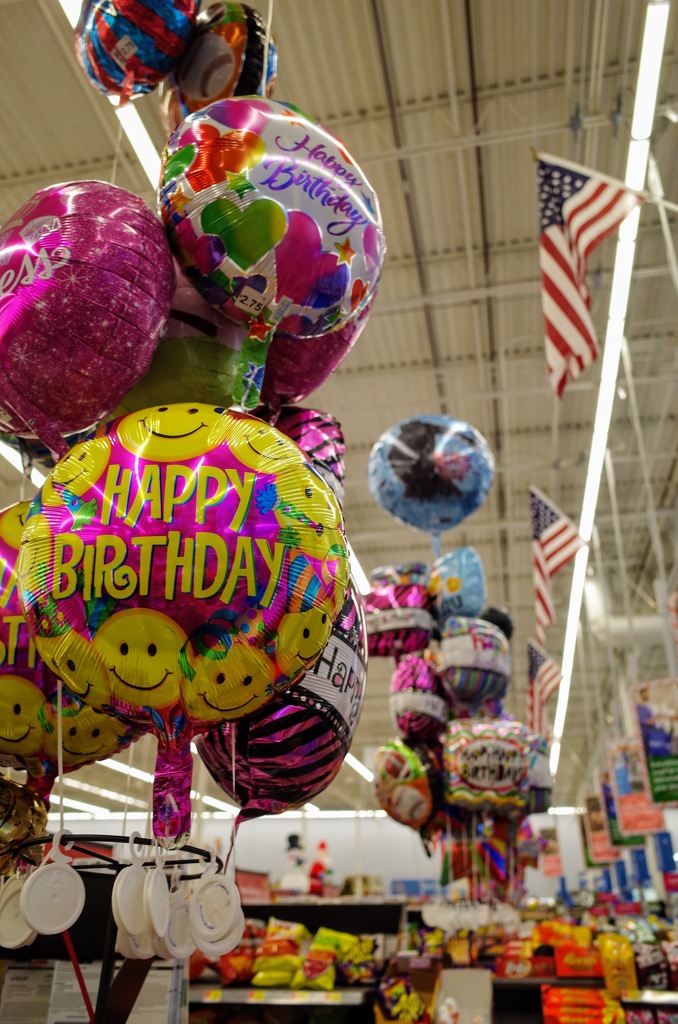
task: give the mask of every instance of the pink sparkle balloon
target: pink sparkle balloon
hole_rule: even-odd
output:
[[[390,690],[390,710],[396,726],[405,740],[410,743],[433,740],[444,730],[450,708],[444,696],[443,687],[434,664],[423,657],[414,654],[404,657],[398,664],[391,679]]]
[[[104,182],[84,181],[51,186],[38,192],[11,217],[0,232],[0,431],[26,438],[38,438],[54,452],[64,455],[68,448],[61,435],[82,431],[108,415],[131,387],[146,373],[168,312],[174,281],[171,255],[161,226],[152,212],[137,196]]]

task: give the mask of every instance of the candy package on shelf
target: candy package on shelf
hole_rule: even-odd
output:
[[[317,932],[307,952],[301,968],[295,973],[291,983],[292,989],[312,989],[329,991],[335,988],[336,971],[335,964],[337,959],[346,955],[355,943],[355,936],[322,927]]]
[[[385,968],[385,935],[361,935],[355,937],[353,945],[337,959],[336,967],[338,984],[350,986],[357,985],[376,985]]]
[[[296,973],[301,970],[304,960],[301,954],[302,944],[311,938],[310,934],[303,924],[284,921],[271,917],[268,922],[263,942],[252,967],[253,972],[252,985],[256,987],[272,987],[289,988]]]

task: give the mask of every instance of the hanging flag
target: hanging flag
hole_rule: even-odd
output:
[[[528,658],[528,678],[527,717],[529,729],[540,735],[545,735],[547,730],[546,709],[548,701],[558,689],[562,680],[562,675],[559,667],[534,640],[529,640],[527,644]]]
[[[633,209],[643,202],[643,196],[630,190],[621,182],[544,154],[537,154],[540,227],[540,262],[542,281],[542,303],[545,325],[546,360],[553,390],[561,397],[567,382],[574,379],[598,357],[598,343],[589,310],[590,298],[585,278],[588,258],[595,247],[614,232]]]
[[[551,577],[573,558],[584,544],[573,522],[554,505],[536,487],[530,486],[530,503],[532,534],[533,574],[535,593],[536,635],[542,645],[545,640],[545,630],[555,619],[555,612],[551,582]]]

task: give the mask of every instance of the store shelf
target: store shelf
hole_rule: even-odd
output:
[[[295,1005],[326,1006],[359,1006],[372,999],[374,993],[369,989],[341,989],[330,991],[295,990],[272,988],[221,988],[192,984],[189,990],[189,1004],[194,1005],[216,1004]]]

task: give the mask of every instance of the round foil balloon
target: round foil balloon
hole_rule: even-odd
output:
[[[277,73],[278,56],[274,38],[270,38],[266,52],[266,24],[259,13],[246,4],[220,1],[207,4],[197,17],[197,30],[182,60],[161,85],[160,92],[161,120],[168,135],[191,113],[199,110],[215,101],[235,96],[270,95],[273,90]]]
[[[106,95],[122,97],[125,101],[133,96],[151,92],[175,66],[184,53],[194,31],[197,0],[90,0],[84,4],[75,36],[76,56],[91,84]]]
[[[10,874],[15,870],[17,857],[22,843],[27,840],[38,837],[46,832],[47,820],[47,808],[45,802],[26,785],[15,782],[0,774],[0,875]],[[30,858],[30,848],[24,852]]]
[[[505,696],[510,680],[510,654],[508,642],[504,634],[496,627],[482,620],[462,617],[449,618],[441,631],[440,658],[442,676],[450,701],[456,706],[477,706],[490,701],[501,701]]]
[[[239,820],[266,814],[275,814],[302,805],[326,789],[338,772],[348,751],[358,723],[364,697],[367,663],[365,623],[358,594],[351,585],[344,606],[334,625],[331,637],[319,659],[299,683],[266,706],[262,711],[239,722],[211,730],[197,740],[199,754],[216,782],[242,808]],[[233,784],[233,735],[235,731],[235,788]]]
[[[0,430],[23,438],[37,438],[59,455],[69,450],[62,436],[83,430],[107,416],[133,384],[147,371],[168,311],[174,283],[171,256],[160,224],[141,200],[122,189],[100,182],[85,181],[54,186],[38,192],[0,230]]]
[[[550,772],[549,759],[549,741],[544,737],[536,734],[530,737],[530,748],[528,778],[529,782],[527,809],[527,814],[547,812],[551,804],[551,798],[554,782]]]
[[[190,402],[198,395],[203,402],[226,407],[231,404],[239,360],[239,353],[246,331],[206,302],[182,273],[175,262],[176,284],[167,321],[147,373],[123,398],[116,410],[116,416],[151,406],[181,402]]]
[[[421,414],[413,418],[401,421],[382,435],[371,450],[368,466],[368,482],[371,493],[382,508],[409,526],[436,534],[456,526],[479,508],[486,499],[494,479],[494,459],[485,438],[469,424],[443,415]]]
[[[50,450],[40,442],[16,437],[9,434],[0,434],[0,441],[12,448],[20,455],[23,469],[25,474],[30,475],[30,471],[34,468],[50,470],[55,466],[55,460]],[[64,440],[67,446],[71,446],[84,438],[89,431],[82,431],[77,434],[66,436]]]
[[[479,617],[485,621],[495,625],[506,637],[510,641],[514,630],[512,618],[508,609],[500,607],[488,606],[480,613]]]
[[[286,405],[272,420],[280,431],[293,440],[311,459],[315,468],[332,490],[339,503],[343,506],[345,468],[344,464],[345,442],[340,423],[332,415],[316,410]]]
[[[438,622],[442,625],[449,616],[466,616],[475,617],[480,613],[485,601],[485,578],[482,562],[476,551],[469,547],[460,547],[437,559],[432,568],[430,590],[435,596],[435,612]]]
[[[424,830],[437,811],[439,803],[435,775],[431,762],[422,748],[412,749],[400,740],[393,740],[379,748],[375,756],[375,794],[381,806],[395,820],[417,831]]]
[[[275,329],[300,337],[323,335],[348,323],[367,305],[379,281],[385,248],[377,196],[342,144],[331,134],[290,105],[262,99],[232,98],[212,104],[185,119],[172,135],[165,150],[159,204],[170,242],[185,272],[208,301],[249,330],[241,350],[240,372],[234,399],[248,409],[258,404],[267,351]]]
[[[0,662],[0,765],[27,770],[32,788],[45,797],[49,794],[58,771],[57,679],[38,656],[21,608],[17,571],[17,564],[24,525],[29,513],[29,502],[23,502],[3,510],[0,514]],[[66,771],[109,756],[124,748],[141,733],[126,723],[114,720],[65,694],[62,699],[63,735],[63,762]]]
[[[530,738],[527,728],[519,722],[493,722],[482,721],[456,721],[448,723],[444,758],[446,797],[448,803],[509,814],[521,811],[525,808],[529,784],[529,751]]]
[[[282,404],[301,401],[322,385],[344,360],[357,341],[367,323],[373,304],[373,298],[357,316],[342,327],[327,334],[312,338],[294,338],[276,330],[267,356],[261,393],[261,400],[274,411]]]
[[[390,656],[398,658],[404,654],[424,650],[428,645],[433,625],[433,618],[429,610],[430,599],[426,586],[410,583],[377,586],[362,598],[366,614],[369,652],[371,656],[385,657]]]
[[[392,717],[400,733],[409,744],[436,739],[444,729],[448,717],[449,709],[435,666],[432,661],[417,655],[408,655],[400,661],[391,679],[389,704]]]
[[[369,581],[372,588],[376,590],[383,586],[402,585],[429,586],[431,569],[428,564],[421,562],[413,562],[409,563],[400,563],[390,566],[379,566],[369,574]]]
[[[341,514],[333,495],[295,444],[260,419],[196,403],[147,409],[127,415],[100,429],[94,438],[74,447],[55,469],[33,503],[22,541],[19,588],[38,651],[84,703],[152,729],[160,741],[156,778],[154,831],[169,841],[186,834],[190,825],[191,734],[252,713],[302,676],[320,656],[344,601],[349,570]]]

